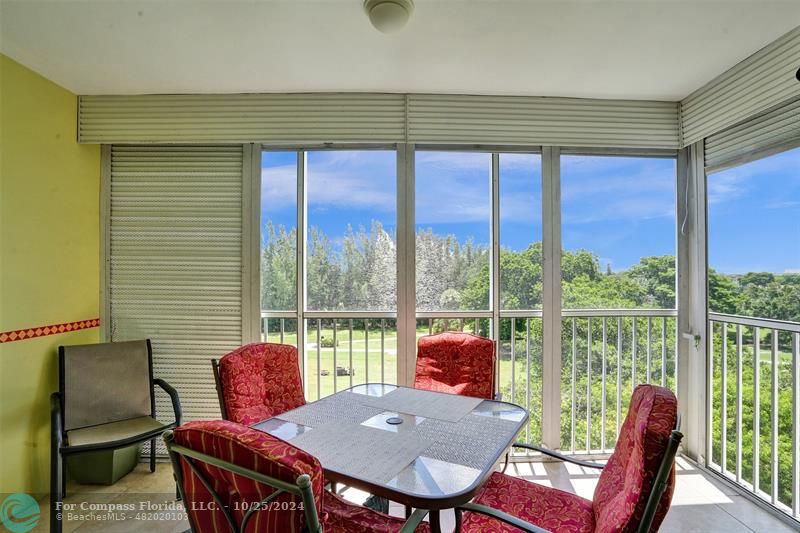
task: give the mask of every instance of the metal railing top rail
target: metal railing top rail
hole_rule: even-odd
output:
[[[709,320],[716,322],[724,322],[730,324],[734,324],[764,328],[769,329],[775,329],[793,332],[800,333],[800,322],[794,322],[774,319],[750,317],[737,315],[709,312],[708,315]]]
[[[620,316],[627,317],[635,316],[640,317],[670,317],[677,316],[677,309],[562,309],[562,317],[616,317]],[[302,313],[305,318],[381,318],[388,319],[397,317],[396,311],[326,311],[306,311]],[[433,318],[464,318],[468,319],[481,318],[493,318],[493,312],[486,310],[476,310],[470,311],[454,310],[452,311],[418,311],[415,316],[420,319]],[[501,318],[516,318],[539,317],[543,315],[543,309],[515,309],[499,311]],[[281,311],[261,310],[261,318],[296,318],[298,311]],[[712,315],[735,317],[734,315],[719,315],[713,312]],[[773,326],[783,330],[781,326]],[[777,323],[783,323],[780,321],[771,321]],[[745,319],[748,317],[736,317]],[[785,324],[794,324],[790,322]]]
[[[458,319],[462,318],[466,319],[485,318],[492,318],[493,315],[492,311],[481,310],[479,311],[459,311],[420,311],[416,312],[416,317],[419,319],[435,318],[433,319]]]
[[[651,309],[644,308],[640,309],[562,309],[562,317],[589,317],[593,318],[598,317],[674,317],[678,314],[677,309]]]
[[[396,311],[307,311],[303,313],[304,318],[311,319],[335,319],[340,318],[351,319],[395,319],[397,315]]]
[[[304,318],[309,319],[332,319],[336,318],[349,319],[395,319],[397,315],[396,311],[336,311],[325,310],[321,311],[306,311],[302,313]],[[275,311],[261,310],[261,319],[284,318],[297,318],[298,311]]]
[[[297,317],[297,311],[281,311],[261,310],[261,319],[272,318],[283,318],[292,319]]]
[[[520,310],[500,310],[500,318],[541,318],[543,315],[543,310],[540,309],[536,310],[531,310],[524,309]]]

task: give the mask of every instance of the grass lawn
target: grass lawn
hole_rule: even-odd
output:
[[[306,346],[307,375],[307,399],[313,400],[323,397],[356,384],[371,382],[397,383],[397,330],[386,328],[383,340],[383,353],[381,349],[381,333],[379,329],[370,329],[369,336],[365,339],[365,330],[353,330],[352,341],[348,329],[337,329],[337,347],[317,347],[316,338],[316,327],[307,332],[309,341]],[[510,383],[511,371],[511,360],[503,357],[500,361],[500,385]],[[352,350],[353,376],[335,376],[334,366],[349,368]],[[518,355],[515,371],[517,378],[524,375],[525,363]],[[296,345],[297,336],[295,332],[285,332],[283,343]],[[333,340],[333,329],[320,329],[320,338]],[[267,340],[271,342],[280,342],[280,333],[271,332]],[[417,338],[428,334],[428,327],[418,327],[416,334]],[[327,371],[327,375],[321,375],[318,370]]]

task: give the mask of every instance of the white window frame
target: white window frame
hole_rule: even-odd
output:
[[[499,341],[501,318],[541,317],[543,322],[543,348],[542,433],[542,444],[554,448],[561,448],[561,338],[562,316],[561,283],[561,155],[579,155],[620,157],[646,157],[679,159],[677,150],[558,147],[554,146],[435,145],[416,145],[412,143],[380,144],[326,144],[317,145],[256,145],[252,159],[251,198],[249,224],[256,224],[258,231],[248,233],[253,243],[259,243],[255,253],[250,252],[251,281],[255,286],[251,303],[259,308],[253,315],[261,318],[260,299],[260,268],[261,153],[267,151],[292,151],[297,153],[297,308],[293,311],[269,311],[270,318],[288,318],[297,320],[298,350],[304,382],[307,382],[308,355],[304,341],[307,327],[306,320],[322,318],[394,318],[397,325],[397,375],[399,385],[412,385],[414,378],[416,351],[416,327],[418,318],[489,318],[492,324],[492,338]],[[306,158],[308,151],[325,150],[361,150],[365,149],[392,149],[396,151],[397,177],[397,305],[396,312],[350,311],[342,312],[314,311],[307,309],[307,291],[305,275],[307,245],[306,180]],[[482,152],[491,154],[490,285],[490,309],[475,311],[431,311],[420,312],[416,311],[415,194],[415,156],[417,151]],[[500,297],[499,160],[502,153],[525,153],[541,155],[543,270],[542,310],[502,310]],[[260,340],[261,325],[252,328],[252,342]],[[677,220],[681,220],[681,207],[676,205]],[[679,246],[676,245],[676,259],[680,265]],[[676,179],[680,185],[680,168]],[[676,203],[680,203],[681,195],[679,191]]]

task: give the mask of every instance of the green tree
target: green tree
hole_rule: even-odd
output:
[[[294,310],[296,305],[296,231],[293,227],[289,232],[282,225],[276,229],[270,220],[264,228],[264,241],[262,245],[261,276],[268,283],[262,283],[261,292],[261,308],[267,310]]]
[[[673,255],[643,257],[638,264],[633,266],[628,272],[628,276],[643,288],[646,295],[645,300],[647,305],[664,309],[671,309],[675,308],[676,263]]]
[[[708,292],[709,308],[713,311],[720,313],[733,314],[737,312],[739,305],[738,287],[729,276],[716,272],[713,268],[708,268]]]
[[[309,233],[308,256],[306,262],[308,303],[309,309],[320,310],[334,310],[341,307],[341,292],[342,272],[341,265],[336,259],[331,240],[315,227],[312,227]]]
[[[593,253],[586,250],[580,250],[573,252],[564,250],[562,253],[561,265],[562,269],[562,281],[569,283],[579,276],[585,276],[592,281],[598,281],[601,277],[599,258]]]
[[[739,278],[739,284],[744,287],[748,285],[763,286],[767,285],[775,280],[775,274],[764,272],[752,272],[744,275]]]
[[[751,283],[744,286],[740,300],[739,313],[744,315],[800,322],[800,286],[784,284],[774,279],[763,286]]]
[[[605,308],[630,309],[645,306],[646,296],[645,290],[637,283],[625,275],[613,274],[609,276],[604,276],[598,280],[593,280],[587,275],[578,276],[562,287],[563,308],[568,309],[590,309]]]
[[[541,241],[530,244],[524,251],[516,252],[503,248],[500,255],[501,275],[501,297],[503,309],[540,309],[542,304],[542,277],[543,253]]]

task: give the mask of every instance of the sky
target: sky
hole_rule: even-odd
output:
[[[800,273],[800,147],[743,165],[709,175],[707,179],[708,198],[709,265],[718,271],[726,273],[740,273],[765,271],[776,273]]]
[[[597,253],[603,269],[624,270],[637,263],[642,256],[676,254],[676,164],[675,159],[589,156],[563,156],[561,161],[562,241],[565,250],[586,249]],[[709,260],[712,267],[727,274],[754,271],[800,271],[800,149],[709,176]],[[390,233],[396,226],[396,156],[393,150],[366,151],[321,151],[308,153],[307,172],[308,225],[320,227],[336,244],[340,243],[348,226],[369,228],[372,220],[379,220]],[[417,230],[431,228],[437,233],[454,235],[463,242],[470,238],[477,244],[487,245],[490,237],[490,153],[416,152],[416,182],[415,205]],[[542,238],[541,203],[541,158],[533,154],[500,154],[500,245],[517,251]],[[262,225],[268,219],[291,228],[296,225],[296,154],[292,152],[264,152],[262,158]],[[744,217],[741,213],[754,213],[754,217]],[[742,243],[750,244],[742,254]]]
[[[585,249],[596,253],[603,269],[610,266],[613,271],[625,270],[638,263],[642,256],[674,255],[676,251],[676,163],[675,159],[589,156],[561,156],[562,245],[565,250]]]

